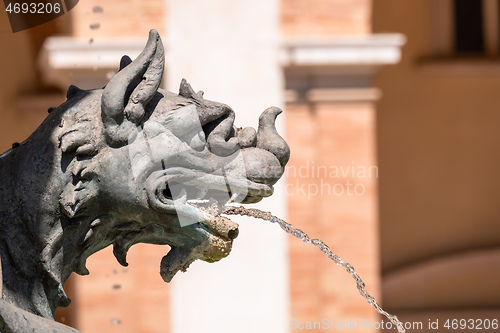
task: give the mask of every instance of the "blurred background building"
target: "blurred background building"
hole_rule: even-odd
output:
[[[179,0],[83,0],[69,13],[45,24],[13,35],[6,14],[0,15],[0,113],[0,147],[4,152],[16,141],[22,141],[43,121],[48,108],[61,104],[70,83],[86,89],[103,87],[116,71],[121,55],[138,56],[146,41],[149,29],[159,30],[167,52],[163,87],[176,92],[181,78],[186,77],[196,89],[204,89],[206,98],[226,103],[236,109],[236,124],[256,126],[259,113],[272,104],[283,107],[286,113],[277,123],[293,150],[286,179],[277,185],[275,196],[259,205],[330,245],[331,249],[356,268],[371,294],[389,311],[405,321],[421,322],[426,330],[429,321],[440,320],[440,330],[447,319],[495,318],[500,309],[500,204],[500,129],[500,27],[499,0],[254,0]],[[120,267],[108,249],[94,255],[88,261],[89,277],[72,276],[65,286],[74,303],[56,313],[59,320],[84,332],[158,332],[167,333],[214,332],[291,332],[303,324],[327,320],[334,324],[355,321],[359,331],[375,331],[381,318],[359,294],[351,277],[314,247],[284,234],[276,226],[248,219],[236,219],[242,228],[231,255],[217,264],[195,262],[187,273],[180,273],[169,286],[158,275],[160,259],[169,248],[136,244],[129,252],[129,268]]]

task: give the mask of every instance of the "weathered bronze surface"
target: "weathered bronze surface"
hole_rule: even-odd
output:
[[[219,215],[228,200],[246,203],[257,202],[273,193],[273,185],[282,175],[289,156],[289,147],[276,131],[274,121],[281,110],[274,107],[265,110],[259,120],[258,132],[251,128],[237,129],[234,125],[235,113],[229,106],[204,99],[203,92],[195,92],[184,79],[178,95],[159,88],[164,68],[164,50],[158,33],[152,29],[145,49],[133,63],[126,55],[122,58],[119,71],[103,89],[84,90],[71,86],[67,93],[67,101],[52,111],[36,131],[25,141],[0,156],[0,247],[1,269],[0,332],[77,332],[70,328],[52,321],[56,307],[67,306],[70,302],[63,289],[63,284],[73,271],[81,275],[89,274],[85,260],[92,254],[112,244],[117,261],[126,266],[126,255],[129,248],[135,243],[169,244],[171,249],[161,261],[160,274],[168,283],[179,270],[184,271],[196,259],[212,262],[227,256],[238,231],[236,224]]]

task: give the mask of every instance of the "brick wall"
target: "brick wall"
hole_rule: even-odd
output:
[[[159,273],[159,264],[161,259],[168,251],[168,247],[143,244],[137,244],[130,249],[127,257],[128,267],[121,266],[113,256],[111,247],[96,253],[88,259],[87,266],[90,272],[90,276],[73,276],[71,282],[75,302],[71,304],[68,310],[77,315],[72,319],[78,329],[85,332],[132,333],[166,333],[170,332],[169,313],[169,286],[162,279]]]
[[[161,35],[165,35],[164,25],[165,11],[165,2],[153,0],[125,0],[121,1],[107,0],[87,0],[85,1],[80,1],[76,7],[70,12],[72,16],[73,35],[81,37],[114,37],[147,36],[150,29],[155,29],[159,31]]]
[[[282,31],[285,36],[323,36],[343,34],[365,34],[371,32],[371,6],[372,0],[282,0],[281,8],[282,24]]]
[[[328,244],[331,250],[345,261],[352,264],[367,286],[367,290],[375,297],[380,296],[377,208],[377,172],[375,154],[375,111],[372,104],[366,103],[339,104],[334,103],[315,104],[287,104],[287,132],[292,154],[289,165],[287,191],[289,207],[289,222],[305,231],[313,238],[320,238]],[[301,322],[315,322],[327,319],[334,323],[352,320],[378,321],[377,314],[359,294],[354,281],[345,270],[328,259],[315,247],[292,238],[290,245],[291,318]],[[371,330],[358,328],[363,331]]]

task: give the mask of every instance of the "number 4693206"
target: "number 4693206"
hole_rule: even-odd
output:
[[[55,13],[57,14],[61,12],[61,4],[56,2],[55,4],[49,3],[43,3],[9,3],[6,8],[6,12],[10,14],[14,13],[15,14],[23,13],[24,14],[28,13],[35,14],[46,14]]]
[[[450,329],[478,329],[476,330],[483,329],[498,329],[499,325],[498,323],[498,319],[492,319],[494,320],[486,319],[447,319],[443,327]]]

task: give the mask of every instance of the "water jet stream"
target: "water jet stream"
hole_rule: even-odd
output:
[[[226,206],[222,214],[229,215],[236,215],[247,216],[257,218],[278,224],[284,231],[292,235],[306,243],[312,244],[319,248],[324,254],[338,265],[343,266],[349,274],[353,277],[356,282],[357,287],[360,293],[377,312],[383,315],[390,320],[392,324],[396,325],[398,333],[405,333],[405,329],[403,323],[399,320],[397,316],[390,314],[381,308],[373,296],[372,296],[366,291],[364,283],[354,269],[352,265],[343,261],[340,257],[333,253],[325,243],[318,239],[311,239],[305,232],[300,229],[295,229],[292,225],[268,212],[264,212],[254,208],[246,208],[241,206],[237,207],[231,206]]]

